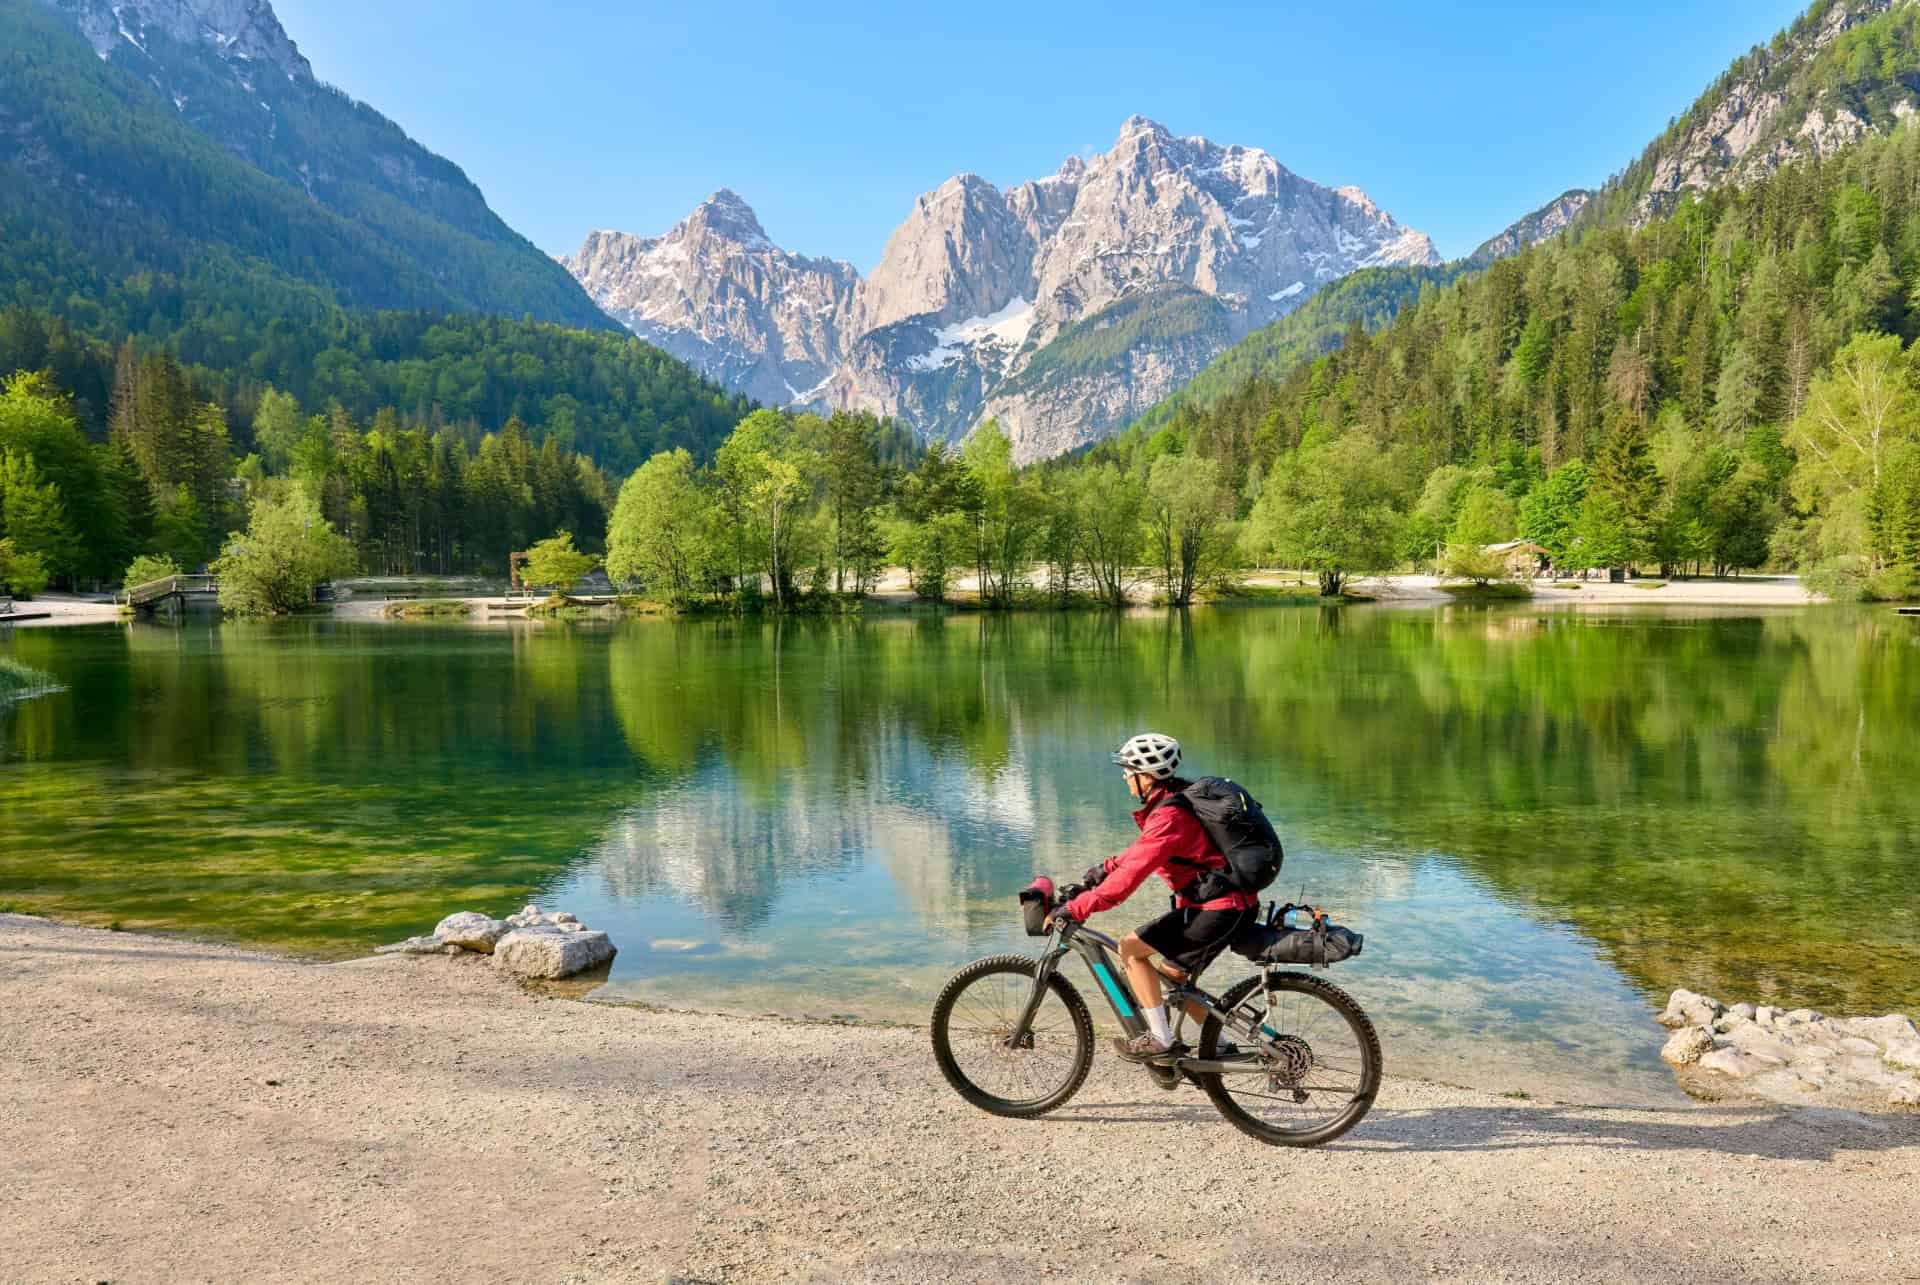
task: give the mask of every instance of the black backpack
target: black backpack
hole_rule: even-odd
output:
[[[1211,873],[1207,882],[1196,889],[1195,900],[1211,899],[1233,890],[1256,895],[1276,880],[1284,859],[1282,844],[1260,805],[1244,788],[1227,778],[1203,777],[1166,799],[1185,808],[1196,818],[1227,862],[1227,871]]]

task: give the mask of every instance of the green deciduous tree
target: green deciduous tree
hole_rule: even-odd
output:
[[[1232,495],[1217,461],[1190,455],[1164,455],[1153,461],[1148,472],[1144,509],[1148,549],[1155,563],[1162,590],[1170,605],[1187,606],[1198,587],[1220,571],[1234,544]]]
[[[775,410],[759,410],[743,419],[719,450],[714,468],[726,491],[730,509],[742,521],[740,553],[748,565],[768,579],[776,608],[785,609],[794,595],[795,543],[801,506],[812,498],[821,467],[818,453],[808,444],[820,436],[821,420],[811,415],[792,417]]]
[[[1385,569],[1395,562],[1397,539],[1403,518],[1381,454],[1370,442],[1354,435],[1327,444],[1307,446],[1275,465],[1249,520],[1248,530],[1255,556],[1313,572],[1325,597],[1341,594],[1351,577]]]
[[[1837,354],[1831,367],[1814,379],[1806,407],[1788,428],[1787,443],[1799,457],[1790,483],[1795,497],[1812,518],[1815,545],[1829,557],[1872,552],[1867,507],[1893,453],[1915,439],[1920,407],[1899,338],[1890,335],[1864,334],[1853,337]]]
[[[0,537],[0,587],[11,594],[29,598],[41,592],[49,581],[44,563],[38,555],[18,548],[10,538]]]
[[[1580,518],[1591,475],[1584,461],[1573,460],[1552,471],[1525,499],[1519,508],[1518,527],[1520,537],[1547,548],[1555,564],[1566,564],[1572,559]]]
[[[616,583],[638,582],[666,601],[682,604],[697,595],[707,583],[715,564],[714,504],[698,483],[691,455],[683,448],[653,456],[622,485],[609,525],[607,572]]]
[[[571,532],[562,531],[553,536],[534,543],[528,550],[522,573],[525,582],[533,586],[550,587],[561,593],[567,592],[581,579],[593,571],[600,561],[597,556],[576,550]]]
[[[1142,542],[1142,489],[1137,479],[1122,472],[1115,464],[1105,463],[1081,468],[1074,477],[1070,498],[1078,513],[1078,543],[1081,561],[1096,596],[1112,607],[1126,606],[1135,583]]]
[[[12,541],[18,551],[36,556],[49,575],[57,576],[72,575],[81,557],[81,546],[58,487],[42,475],[32,454],[8,449],[0,454],[0,532]]]
[[[1045,529],[1048,501],[1035,480],[1022,477],[1013,465],[1011,443],[994,421],[988,421],[967,438],[961,457],[977,500],[969,515],[973,522],[976,580],[981,601],[989,606],[1009,607],[1025,583],[1033,551]]]
[[[224,610],[244,616],[280,615],[311,603],[314,590],[319,583],[348,573],[353,565],[353,548],[321,515],[317,505],[298,488],[282,487],[275,493],[256,497],[250,506],[247,530],[233,535],[211,569],[219,579],[219,600]]]

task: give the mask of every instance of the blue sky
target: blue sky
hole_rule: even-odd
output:
[[[462,164],[503,218],[549,252],[571,252],[590,228],[661,233],[718,186],[735,188],[757,211],[770,236],[791,251],[849,259],[866,272],[917,194],[967,170],[1004,185],[1052,172],[1068,153],[1110,147],[1124,119],[1137,111],[1180,133],[1264,148],[1295,172],[1328,185],[1358,184],[1404,223],[1432,234],[1443,256],[1456,256],[1569,186],[1594,184],[1624,165],[1739,54],[1770,37],[1804,7],[1784,0],[1622,0],[1589,9],[1535,3],[1139,4],[970,3],[918,5],[730,2],[675,5],[554,0],[537,6],[492,0],[275,0],[275,9],[320,76],[384,111],[424,144]]]

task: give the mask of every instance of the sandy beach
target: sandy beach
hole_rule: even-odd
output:
[[[110,623],[120,619],[120,608],[115,602],[57,595],[42,595],[29,600],[16,600],[13,613],[0,616],[0,626],[27,628],[85,624]]]
[[[1392,1078],[1372,1115],[1338,1145],[1309,1153],[1265,1148],[1227,1127],[1196,1092],[1163,1093],[1104,1051],[1078,1099],[1037,1123],[994,1119],[963,1104],[938,1078],[923,1030],[716,1018],[532,996],[475,959],[387,959],[324,967],[187,941],[82,929],[0,914],[0,1073],[10,1090],[0,1101],[0,1274],[10,1281],[930,1281],[1385,1281],[1895,1281],[1920,1279],[1920,1118],[1725,1105],[1651,1109],[1510,1099]]]

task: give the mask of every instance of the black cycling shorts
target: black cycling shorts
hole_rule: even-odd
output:
[[[1253,912],[1252,908],[1212,910],[1177,908],[1138,928],[1137,935],[1168,962],[1190,974],[1199,972],[1222,951]]]

